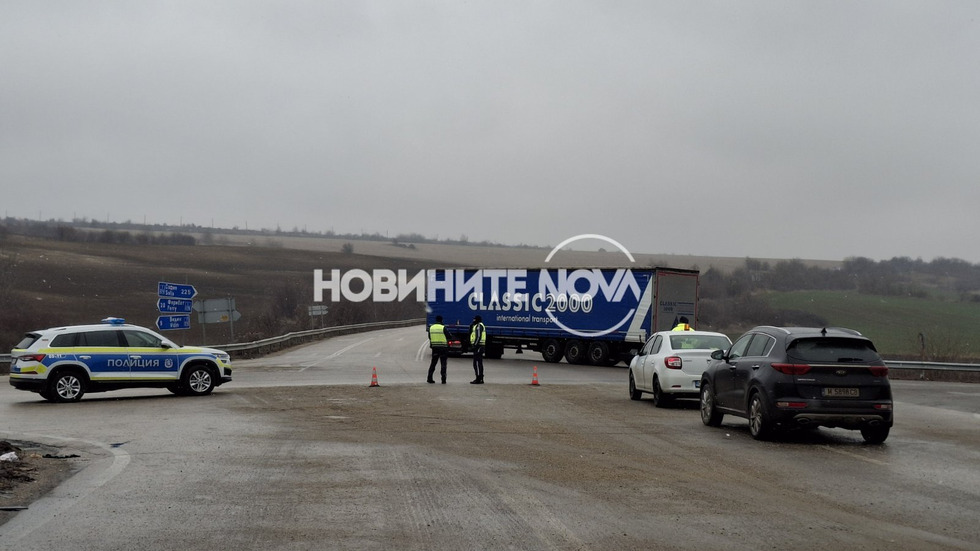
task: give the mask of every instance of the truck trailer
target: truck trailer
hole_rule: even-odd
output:
[[[459,343],[460,352],[470,352],[469,334],[475,317],[480,316],[487,332],[485,356],[491,359],[501,358],[505,348],[540,352],[546,362],[558,362],[563,358],[574,364],[614,365],[621,361],[628,362],[653,332],[671,329],[684,316],[697,328],[698,315],[699,271],[659,267],[652,268],[453,269],[428,270],[426,283],[427,311],[427,328],[438,315]]]

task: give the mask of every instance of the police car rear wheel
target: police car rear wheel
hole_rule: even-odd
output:
[[[74,372],[70,371],[66,372],[60,372],[54,376],[50,383],[48,390],[48,394],[45,398],[58,402],[72,402],[80,400],[85,391],[85,384],[82,378]]]
[[[184,377],[183,387],[189,395],[205,395],[211,393],[215,386],[215,379],[213,374],[209,368],[202,366],[195,366],[188,369]]]

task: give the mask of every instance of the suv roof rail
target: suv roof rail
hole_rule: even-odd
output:
[[[765,325],[763,326],[759,326],[754,329],[765,329],[769,330],[778,331],[787,334],[791,334],[791,332],[787,329],[783,327]]]
[[[824,327],[824,330],[834,330],[859,336],[864,336],[858,331],[853,329],[842,327],[832,326]]]

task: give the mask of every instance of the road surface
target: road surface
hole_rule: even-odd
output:
[[[234,381],[207,397],[180,397],[149,389],[93,394],[74,404],[53,404],[0,384],[0,438],[42,442],[79,455],[80,473],[0,527],[0,548],[23,550],[62,548],[118,550],[221,549],[980,549],[980,431],[980,385],[895,381],[896,425],[884,446],[865,445],[857,432],[821,429],[769,443],[752,440],[744,420],[728,418],[719,430],[703,426],[694,402],[663,410],[627,397],[626,368],[545,364],[535,352],[487,362],[487,385],[471,385],[469,358],[450,358],[449,385],[424,384],[428,361],[421,327],[342,336],[263,359],[237,362]],[[368,387],[375,368],[381,386]],[[540,385],[529,385],[536,366]]]

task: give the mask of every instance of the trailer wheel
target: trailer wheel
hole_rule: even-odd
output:
[[[599,366],[606,365],[609,359],[609,348],[607,343],[600,341],[594,341],[588,345],[588,359],[591,364]]]
[[[503,355],[504,351],[504,347],[502,343],[495,342],[491,342],[486,344],[485,354],[488,359],[500,359]]]
[[[543,342],[541,349],[541,353],[545,361],[549,363],[556,363],[560,361],[564,353],[564,348],[562,343],[556,339],[550,339]]]
[[[568,362],[572,364],[580,364],[585,363],[587,356],[587,349],[584,342],[577,340],[571,340],[566,344],[565,353],[565,357]]]

